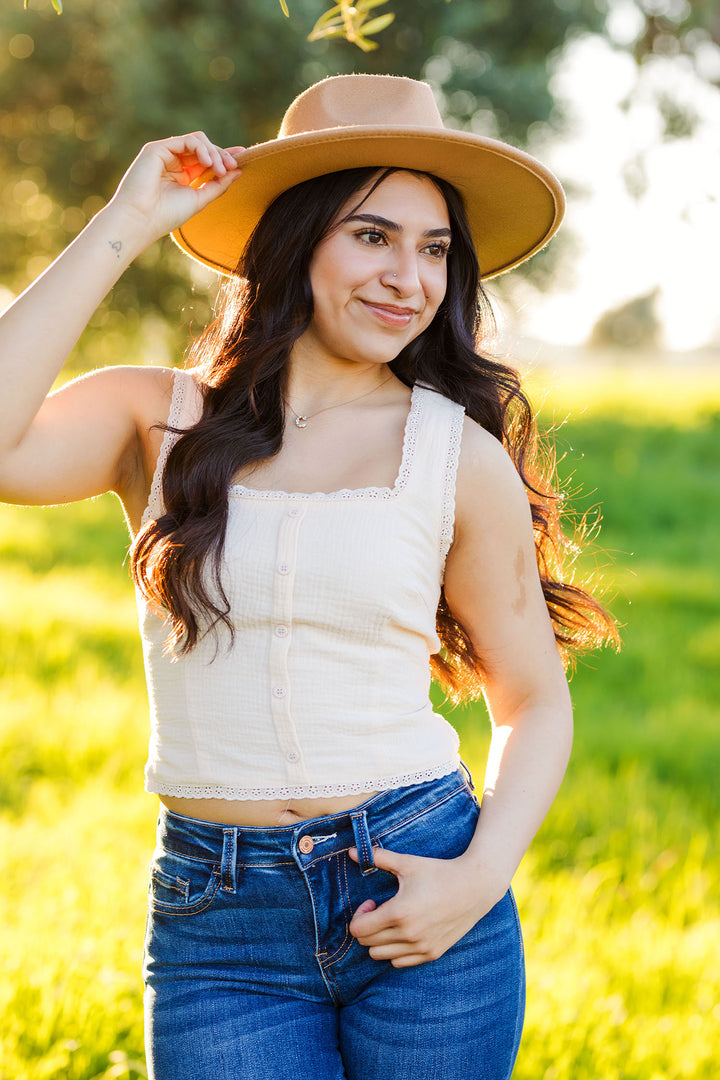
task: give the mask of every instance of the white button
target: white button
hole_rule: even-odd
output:
[[[288,511],[288,516],[293,517],[298,517],[301,513],[301,509],[296,506],[291,506]]]
[[[274,697],[281,698],[285,697],[287,693],[287,689],[283,687],[274,687],[272,691]]]
[[[290,569],[289,564],[285,563],[280,563],[277,568],[279,574],[285,575],[289,573]]]
[[[292,750],[287,752],[286,756],[288,761],[293,762],[298,761],[300,756],[297,751]]]
[[[289,633],[289,630],[287,626],[283,624],[275,626],[275,635],[281,638],[287,637]]]

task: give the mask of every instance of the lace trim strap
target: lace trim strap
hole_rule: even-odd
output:
[[[142,517],[143,526],[148,520],[157,519],[164,511],[162,499],[162,487],[164,471],[170,451],[179,437],[177,433],[166,429],[159,451],[151,484],[148,503]],[[170,408],[166,422],[171,428],[181,426],[185,407],[186,391],[186,379],[190,377],[182,370],[176,370],[173,375],[173,389]]]
[[[275,799],[327,798],[355,794],[363,794],[422,783],[446,776],[460,767],[460,757],[456,757],[433,767],[415,772],[365,780],[349,783],[334,783],[322,785],[265,787],[244,788],[225,785],[173,784],[153,779],[146,782],[147,792],[185,798],[213,798],[256,801]]]
[[[448,434],[448,444],[443,481],[442,498],[440,540],[441,572],[441,583],[444,577],[444,569],[447,556],[454,537],[455,505],[456,482],[465,413],[463,407],[458,404],[453,403]]]

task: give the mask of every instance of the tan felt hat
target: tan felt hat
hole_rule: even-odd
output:
[[[287,111],[276,139],[250,147],[237,158],[243,174],[226,192],[172,233],[173,239],[187,254],[222,273],[234,273],[246,242],[262,214],[279,194],[302,181],[335,171],[364,166],[392,166],[431,173],[454,184],[464,200],[484,280],[518,265],[542,248],[559,227],[564,212],[565,196],[557,177],[533,157],[505,143],[445,127],[429,84],[402,77],[363,74],[331,77],[311,86],[296,98]]]

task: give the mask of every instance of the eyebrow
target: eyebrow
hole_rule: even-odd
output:
[[[399,234],[403,233],[403,227],[397,223],[377,215],[367,214],[356,214],[346,218],[346,223],[357,221],[373,225],[394,233]],[[447,227],[426,230],[422,235],[427,238],[446,237],[451,238],[451,230]]]

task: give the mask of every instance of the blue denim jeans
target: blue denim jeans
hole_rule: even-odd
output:
[[[376,960],[347,931],[353,912],[368,897],[381,904],[397,892],[397,878],[373,865],[371,845],[439,859],[461,856],[472,838],[480,810],[471,785],[460,770],[442,779],[381,792],[350,811],[275,828],[233,827],[189,818],[161,809],[157,846],[151,870],[150,905],[145,946],[146,1038],[149,1080],[508,1080],[520,1040],[524,1008],[523,950],[516,908],[510,891],[466,935],[438,959],[407,968],[394,968],[388,960]],[[359,848],[360,866],[346,854],[351,846]]]

